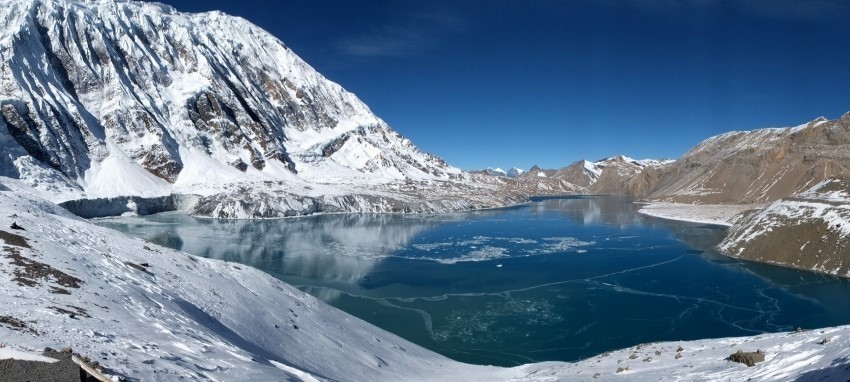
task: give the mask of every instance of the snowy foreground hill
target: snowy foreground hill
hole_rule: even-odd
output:
[[[26,189],[18,181],[0,177],[0,275],[0,337],[6,347],[33,352],[46,347],[60,348],[69,346],[106,366],[106,374],[149,380],[188,380],[317,381],[565,381],[618,380],[641,381],[672,380],[845,380],[850,377],[850,326],[791,333],[768,334],[752,337],[646,344],[605,354],[576,363],[549,362],[508,368],[469,365],[456,362],[424,349],[336,309],[260,271],[237,264],[201,258],[161,247],[88,223],[51,203],[10,189]],[[739,349],[750,353],[759,349],[765,352],[765,361],[750,367],[724,359]],[[10,229],[13,222],[24,230]]]

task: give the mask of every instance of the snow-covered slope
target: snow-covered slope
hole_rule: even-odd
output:
[[[774,202],[762,210],[746,215],[730,228],[729,234],[719,246],[720,250],[727,255],[753,261],[758,261],[850,278],[850,183],[837,179],[826,179],[805,192]]]
[[[357,97],[320,75],[276,38],[243,19],[219,13],[185,14],[159,3],[126,1],[8,0],[0,8],[0,141],[4,154],[0,159],[0,175],[18,178],[57,200],[125,195],[158,196],[174,193],[216,193],[219,185],[255,181],[275,181],[280,189],[292,184],[359,182],[366,189],[368,184],[411,180],[454,179],[461,177],[463,172],[420,150],[377,117]]]
[[[157,246],[89,223],[48,202],[11,191],[14,181],[2,179],[0,190],[0,270],[0,338],[8,349],[32,352],[48,347],[59,348],[69,346],[105,366],[107,374],[143,380],[362,381],[694,381],[787,380],[845,380],[850,377],[850,326],[793,333],[778,333],[749,337],[646,344],[612,352],[575,363],[547,362],[506,369],[458,363],[426,350],[331,307],[266,274],[242,265],[201,258]],[[724,359],[733,352],[763,350],[766,360],[750,368]],[[7,229],[14,222],[25,230]]]
[[[646,215],[665,219],[724,226],[729,227],[735,224],[738,220],[742,218],[743,212],[762,209],[765,205],[744,204],[746,205],[734,204],[715,204],[711,205],[705,204],[658,203],[647,203],[639,209],[639,213]]]
[[[5,275],[0,282],[0,336],[4,343],[34,348],[70,346],[106,366],[109,373],[147,380],[174,380],[182,377],[192,380],[357,380],[361,381],[442,380],[466,373],[486,379],[495,369],[459,364],[399,338],[333,308],[257,270],[240,265],[204,259],[153,245],[88,223],[47,202],[31,199],[9,190],[0,193],[0,274]],[[26,230],[14,230],[7,228],[14,222]]]

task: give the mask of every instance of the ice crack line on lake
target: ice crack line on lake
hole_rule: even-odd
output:
[[[678,257],[660,262],[647,265],[590,277],[565,280],[547,283],[521,288],[492,292],[480,292],[450,293],[432,296],[402,297],[389,297],[379,298],[382,300],[395,300],[408,303],[418,300],[435,301],[444,300],[453,297],[470,297],[493,296],[498,296],[507,298],[511,298],[511,293],[524,292],[540,288],[579,282],[587,282],[598,279],[661,266],[675,262],[686,256],[681,254]],[[346,291],[338,290],[339,292],[352,297],[378,300],[378,298],[367,296]],[[296,285],[300,288],[306,285]],[[333,289],[329,287],[322,287]]]
[[[682,259],[685,255],[681,255],[676,258],[652,264],[585,278],[579,278],[537,285],[529,287],[495,292],[461,293],[453,293],[424,297],[392,297],[378,298],[362,295],[340,290],[337,292],[356,298],[363,298],[372,300],[381,305],[397,309],[412,311],[416,313],[422,317],[425,329],[430,336],[434,338],[433,322],[430,314],[424,310],[406,307],[394,304],[389,300],[394,300],[409,303],[417,300],[436,301],[443,300],[453,297],[469,297],[492,296],[499,296],[505,298],[510,298],[512,293],[521,292],[552,286],[578,282],[591,282],[598,279],[666,265]]]
[[[720,308],[713,315],[715,319],[743,331],[762,333],[763,331],[748,328],[741,326],[741,322],[754,322],[765,316],[771,317],[778,312],[778,305],[777,310],[769,311],[762,309],[759,303],[759,309],[755,309],[733,305],[710,299],[699,297],[694,297],[670,294],[658,293],[643,291],[614,284],[604,283],[594,283],[609,288],[617,292],[628,293],[644,296],[657,297],[673,299],[680,303],[684,303],[684,301],[693,301],[698,304],[713,305]],[[730,309],[750,312],[758,314],[756,316],[745,320],[731,321],[724,318],[722,313],[726,309]],[[694,305],[684,310],[674,322],[684,318]],[[763,295],[770,304],[773,298]],[[774,326],[768,320],[767,324]]]

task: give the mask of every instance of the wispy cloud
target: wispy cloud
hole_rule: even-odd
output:
[[[829,22],[845,20],[850,16],[850,1],[844,0],[732,0],[728,1],[710,0],[600,0],[601,4],[627,6],[642,12],[655,13],[674,15],[691,12],[701,13],[725,8],[748,16],[767,19],[812,22]]]
[[[334,48],[342,54],[366,58],[371,57],[403,57],[412,56],[423,53],[440,45],[442,41],[466,30],[467,26],[466,20],[455,12],[447,9],[442,9],[423,12],[397,14],[392,21],[384,25],[374,26],[368,32],[344,37],[334,43]]]

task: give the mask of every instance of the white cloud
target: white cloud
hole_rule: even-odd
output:
[[[383,25],[373,27],[369,32],[344,37],[335,43],[334,47],[343,54],[362,57],[402,57],[416,55],[434,48],[447,38],[466,30],[466,21],[455,13],[445,10],[422,12],[414,14],[401,14],[391,22]]]

